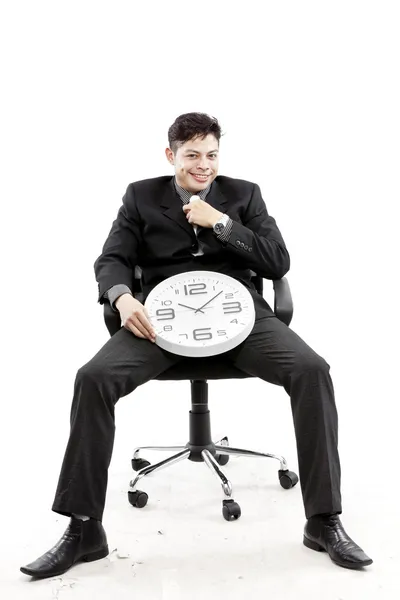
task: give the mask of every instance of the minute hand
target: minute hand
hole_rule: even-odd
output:
[[[202,306],[195,311],[196,312],[200,311],[208,304],[223,292],[223,290],[222,289],[219,293],[208,301]]]

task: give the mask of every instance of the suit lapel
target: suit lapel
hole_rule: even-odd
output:
[[[162,213],[165,217],[174,221],[193,238],[195,234],[191,225],[187,220],[185,214],[182,209],[183,204],[175,188],[173,177],[167,182],[165,191],[161,199],[160,206]]]
[[[166,190],[162,197],[160,204],[160,207],[164,216],[175,221],[181,228],[189,234],[192,239],[196,239],[193,227],[187,220],[184,212],[182,209],[182,201],[175,188],[173,177],[171,177],[171,180],[167,182]],[[210,190],[206,198],[206,201],[217,210],[225,213],[227,200],[221,191],[217,176],[213,182]],[[199,234],[206,228],[198,227],[198,232]]]

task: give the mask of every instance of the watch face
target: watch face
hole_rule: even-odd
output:
[[[235,347],[247,338],[254,325],[255,319],[254,301],[246,287],[232,277],[211,271],[192,271],[170,277],[154,287],[146,298],[145,305],[150,321],[156,332],[156,343],[164,349],[176,354],[193,357],[210,356],[225,352]]]
[[[224,229],[224,224],[218,222],[214,225],[214,229],[216,233],[221,233]]]

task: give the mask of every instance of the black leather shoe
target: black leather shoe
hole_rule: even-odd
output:
[[[60,575],[65,572],[76,563],[80,561],[94,561],[106,557],[109,552],[106,535],[101,522],[93,519],[83,521],[72,516],[69,525],[61,538],[54,547],[33,562],[19,569],[22,573],[36,577],[43,578]]]
[[[346,533],[340,519],[338,514],[325,516],[319,515],[311,517],[305,525],[303,542],[306,547],[318,551],[326,551],[334,563],[345,568],[356,569],[372,564],[373,560],[368,557],[364,552]]]

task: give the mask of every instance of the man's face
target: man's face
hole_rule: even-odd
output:
[[[188,141],[178,148],[175,156],[170,148],[166,148],[166,155],[169,162],[175,166],[175,175],[177,183],[183,188],[195,194],[209,186],[216,177],[218,173],[219,157],[219,147],[218,142],[214,135],[209,134],[203,139],[199,137]],[[207,175],[207,178],[196,179],[195,174],[203,175]]]

